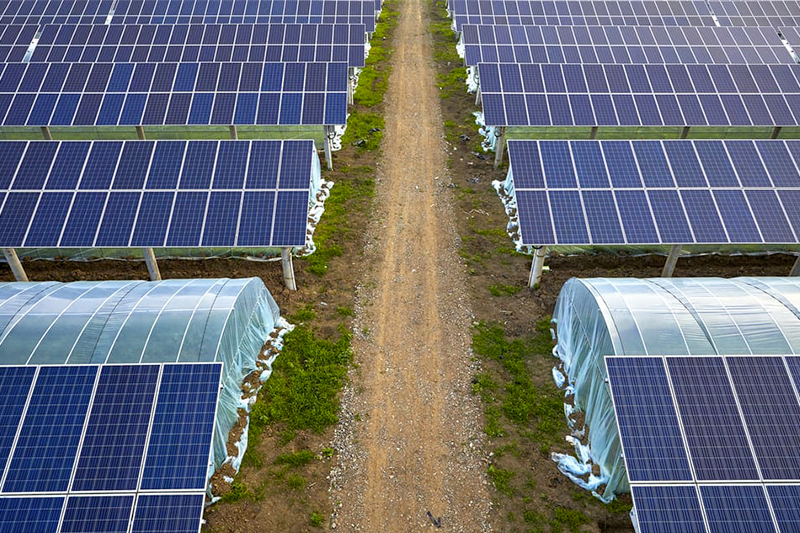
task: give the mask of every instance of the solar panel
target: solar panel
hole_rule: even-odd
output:
[[[678,0],[667,2],[656,2],[648,0],[580,0],[567,2],[548,0],[492,0],[488,1],[466,0],[452,0],[452,12],[456,28],[459,32],[464,24],[557,26],[587,25],[620,26],[714,26],[715,22],[707,4],[703,1],[695,0]]]
[[[797,503],[800,499],[800,485],[767,485],[766,487],[769,499],[775,514],[777,524],[779,525],[781,531],[797,531],[800,526],[800,508],[798,508]]]
[[[201,524],[205,487],[221,377],[222,364],[187,363],[155,365],[89,365],[0,367],[0,386],[11,387],[12,396],[19,396],[31,389],[28,405],[17,415],[18,435],[11,452],[11,460],[2,473],[3,483],[0,495],[0,531],[42,533],[129,532],[198,532]],[[16,384],[8,382],[7,376],[20,378]],[[33,384],[23,378],[29,374]]]
[[[710,0],[708,4],[712,13],[722,26],[771,26],[775,27],[788,26],[800,26],[800,2],[793,0],[738,0],[734,2],[715,0]]]
[[[45,25],[30,58],[30,62],[106,62],[110,63],[147,62],[169,62],[178,63],[211,62],[346,62],[352,67],[363,67],[365,60],[366,27],[362,24],[347,25],[343,24],[239,24],[233,25],[194,24],[184,25]],[[12,33],[7,30],[0,38],[0,59],[5,58],[5,62],[22,61],[32,40],[31,29],[36,33],[37,26],[15,26],[22,29],[15,38],[8,36],[12,46],[5,46],[5,34]]]
[[[800,77],[800,65],[731,65],[589,64],[581,65],[541,64],[482,63],[478,66],[485,124],[493,126],[785,126],[800,124]]]
[[[634,485],[631,489],[636,511],[636,515],[640,533],[702,533],[706,532],[700,504],[695,486],[688,485],[656,486]]]
[[[687,140],[641,141],[517,141],[507,142],[523,245],[588,244],[785,243],[795,244],[800,233],[800,221],[796,215],[800,206],[800,163],[793,158],[800,153],[799,141],[762,140],[758,141],[693,141]]]
[[[709,527],[710,533],[770,533],[776,531],[762,486],[726,485],[728,486],[702,485],[700,489]]]
[[[606,361],[609,380],[614,391],[614,402],[620,436],[623,442],[625,453],[626,470],[631,481],[672,481],[679,480],[692,481],[692,477],[671,396],[663,361],[657,358],[646,359],[618,357],[608,357]]]
[[[113,6],[113,0],[94,0],[77,2],[73,0],[36,0],[34,1],[6,1],[0,8],[0,24],[52,23],[61,24],[67,23],[78,24],[104,24]]]
[[[466,64],[470,66],[486,63],[636,64],[790,64],[795,63],[774,28],[747,27],[613,26],[497,26],[465,24],[462,28],[461,41],[464,46]]]
[[[348,75],[346,63],[210,63],[51,63],[5,64],[0,75],[0,103],[9,110],[2,118],[2,125],[52,126],[65,125],[100,126],[131,125],[332,125],[345,123]]]
[[[376,0],[261,0],[257,2],[244,0],[226,1],[186,0],[163,0],[156,2],[143,2],[136,0],[119,0],[115,5],[111,24],[234,24],[245,23],[278,24],[364,24],[368,32],[375,31]],[[44,16],[37,23],[51,23]],[[61,24],[61,20],[53,20],[52,23]]]
[[[24,169],[21,182],[16,179],[12,170],[0,193],[5,199],[0,208],[0,243],[38,247],[92,246],[96,247],[301,246],[305,244],[314,150],[313,140],[248,141],[0,141],[0,152],[16,162],[7,161],[8,167]],[[67,168],[76,168],[73,172],[61,171]]]

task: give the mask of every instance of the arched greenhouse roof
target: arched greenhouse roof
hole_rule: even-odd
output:
[[[605,356],[624,355],[781,355],[800,353],[800,278],[757,278],[743,277],[731,279],[710,278],[596,279],[570,279],[561,289],[553,316],[558,340],[555,352],[561,360],[574,396],[574,408],[585,413],[591,461],[600,466],[602,479],[581,479],[580,470],[570,458],[561,458],[559,465],[562,471],[579,484],[589,488],[605,483],[604,499],[629,489],[611,397],[606,384]]]
[[[256,369],[256,361],[267,338],[280,319],[277,305],[260,278],[242,279],[195,279],[152,282],[142,281],[102,281],[15,283],[0,283],[0,365],[109,364],[120,363],[223,362],[223,373],[213,446],[213,464],[218,468],[226,459],[228,434],[238,419],[238,409],[242,406],[241,389],[243,378]]]

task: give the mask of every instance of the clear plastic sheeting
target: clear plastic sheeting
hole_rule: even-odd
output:
[[[561,289],[552,320],[557,334],[557,345],[554,354],[561,360],[557,371],[567,376],[566,383],[556,383],[566,386],[565,396],[573,401],[565,409],[573,435],[567,438],[576,448],[575,455],[553,454],[561,471],[606,502],[629,488],[611,396],[607,385],[604,357],[614,355],[690,355],[747,354],[772,355],[800,353],[800,278],[738,278],[570,279]],[[583,426],[578,428],[573,415],[576,411],[584,413]],[[599,466],[600,476],[590,475],[592,465]]]
[[[201,279],[152,282],[140,281],[102,281],[14,283],[0,283],[0,365],[91,364],[193,362],[223,362],[223,389],[220,394],[209,475],[226,460],[228,435],[239,418],[238,410],[242,403],[242,384],[244,377],[256,370],[256,362],[262,347],[279,320],[279,308],[259,277],[243,279]]]

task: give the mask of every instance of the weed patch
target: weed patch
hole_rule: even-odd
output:
[[[293,467],[299,467],[311,463],[314,459],[314,454],[309,450],[301,450],[296,452],[280,454],[275,460],[275,464],[281,465],[285,465]]]
[[[521,289],[521,287],[516,285],[496,284],[489,286],[490,295],[497,297],[504,296],[512,296],[518,293]]]

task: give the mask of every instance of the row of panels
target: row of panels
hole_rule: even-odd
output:
[[[656,486],[639,485],[631,487],[636,513],[638,529],[641,533],[729,533],[733,531],[745,531],[749,533],[761,533],[792,532],[797,530],[800,498],[800,485],[730,485],[726,486],[712,485],[686,485]]]
[[[363,25],[287,25],[265,26],[270,34],[257,39],[235,37],[235,42],[213,42],[217,40],[225,41],[220,30],[227,27],[218,25],[174,26],[73,26],[71,30],[52,37],[45,42],[44,33],[28,60],[32,62],[197,62],[265,62],[347,62],[350,67],[363,67],[365,59],[365,37]],[[28,56],[28,45],[0,45],[0,58],[4,62],[22,62]],[[95,27],[110,31],[95,40]],[[92,28],[92,34],[83,34],[78,38],[79,28]],[[159,35],[163,28],[167,32],[163,40]],[[214,34],[216,39],[210,39],[210,34]],[[149,38],[142,39],[145,32]],[[111,34],[111,29],[119,30]]]
[[[52,141],[0,143],[3,154],[3,198],[0,202],[0,242],[13,246],[50,247],[98,247],[305,246],[311,178],[315,160],[313,141]]]
[[[639,125],[650,126],[673,125],[677,126],[738,125],[788,126],[800,124],[800,85],[796,76],[800,71],[793,65],[601,65],[516,64],[480,64],[481,94],[485,123],[492,126],[541,126],[564,125],[614,126]]]
[[[800,25],[800,4],[795,0],[738,0],[734,2],[726,0],[699,1],[693,0],[570,0],[450,0],[451,10],[456,28],[459,32],[464,24],[509,25],[548,25],[673,26],[731,26],[766,26],[779,27]]]
[[[157,494],[132,494],[105,496],[0,497],[0,530],[17,533],[84,533],[88,531],[99,533],[197,533],[201,528],[204,493],[171,495]]]
[[[364,24],[369,32],[374,31],[376,13],[379,8],[379,0],[224,0],[219,1],[193,0],[120,0],[116,2],[109,0],[36,0],[32,1],[6,0],[0,6],[0,24],[176,24],[205,23],[234,24],[238,23],[337,24]]]
[[[221,364],[114,365],[97,366],[0,367],[0,387],[4,392],[1,402],[4,416],[0,431],[0,465],[4,467],[2,493],[65,493],[122,491],[185,490],[203,491],[205,487],[221,376]]]
[[[800,448],[800,401],[796,391],[800,374],[800,356],[739,356],[733,357],[699,356],[636,357],[605,357],[629,481],[633,484],[666,481],[730,482],[741,481],[767,482],[800,480],[800,466],[796,461]]]
[[[793,64],[794,60],[774,30],[767,29],[764,35],[761,28],[746,28],[759,31],[754,34],[755,40],[744,37],[737,42],[728,43],[733,37],[729,28],[706,28],[713,39],[687,38],[683,31],[696,29],[676,27],[628,27],[578,26],[574,27],[488,26],[464,25],[462,33],[465,63],[470,67],[483,63],[594,63],[731,64]],[[513,33],[531,34],[535,38],[526,43],[519,38],[509,38],[508,29]],[[633,33],[621,42],[620,29],[630,29]],[[775,42],[768,42],[769,30],[773,34]],[[637,33],[648,38],[642,40]],[[671,43],[668,34],[673,36]]]
[[[509,141],[510,167],[522,241],[524,245],[589,244],[796,243],[800,234],[800,142],[790,141]]]

